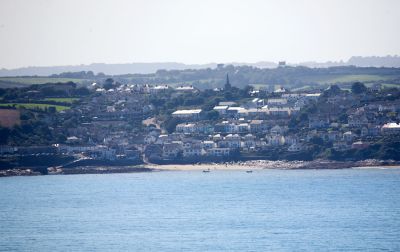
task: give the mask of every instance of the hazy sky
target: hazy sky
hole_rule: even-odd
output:
[[[115,0],[106,1],[96,0],[0,0],[0,67],[11,68],[26,66],[72,65],[100,62],[110,63],[149,62],[177,62],[190,63],[274,61],[285,60],[293,63],[305,61],[347,60],[350,56],[357,55],[366,56],[377,55],[400,54],[400,1],[396,0],[253,0]]]

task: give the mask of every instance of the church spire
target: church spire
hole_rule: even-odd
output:
[[[230,80],[229,82],[229,77],[228,72],[226,76],[225,90],[229,90],[231,87]]]

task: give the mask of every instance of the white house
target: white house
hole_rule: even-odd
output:
[[[275,136],[268,136],[267,139],[269,145],[273,146],[277,146],[284,145],[285,143],[285,137],[283,136],[277,135],[273,135]]]
[[[227,113],[228,106],[216,106],[212,109],[216,111],[221,115],[223,115]]]
[[[273,127],[270,130],[270,134],[273,135],[280,135],[284,133],[284,128],[279,126],[280,125],[277,125]]]
[[[297,152],[302,151],[304,147],[303,146],[302,144],[298,143],[293,143],[293,144],[289,146],[288,151],[291,152]]]
[[[283,98],[271,98],[267,100],[267,104],[270,106],[282,106],[287,104],[287,99]]]
[[[212,148],[207,150],[207,155],[212,156],[218,157],[229,156],[230,154],[230,149],[228,148]]]
[[[352,140],[356,137],[355,134],[350,131],[348,131],[344,133],[343,136],[343,140],[347,142],[349,142],[354,141]]]
[[[175,91],[182,93],[190,93],[197,92],[197,89],[195,88],[191,85],[189,86],[180,86],[175,88]]]
[[[208,149],[214,148],[216,147],[216,143],[213,141],[202,141],[202,148],[207,150]]]
[[[182,148],[182,143],[177,142],[173,142],[171,143],[167,143],[163,145],[163,157],[166,158],[176,158],[180,152],[181,152],[183,147]]]
[[[201,109],[190,109],[188,110],[178,110],[172,113],[172,116],[177,118],[186,119],[199,119],[202,111]]]
[[[256,138],[255,136],[251,134],[247,134],[247,135],[243,137],[242,147],[244,148],[248,148],[248,149],[256,147]]]
[[[382,134],[389,135],[395,135],[400,134],[400,123],[387,123],[383,125],[381,129],[382,133]]]

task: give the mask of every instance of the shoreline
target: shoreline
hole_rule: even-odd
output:
[[[205,170],[236,171],[252,171],[268,169],[293,170],[313,170],[336,169],[346,169],[357,168],[362,169],[378,167],[387,168],[400,168],[400,162],[389,160],[373,160],[351,161],[335,161],[325,160],[303,161],[289,161],[281,160],[277,161],[259,160],[251,160],[253,161],[216,163],[179,164],[167,164],[163,165],[155,164],[148,164],[128,166],[109,166],[105,165],[93,166],[81,166],[73,168],[49,167],[46,174],[41,173],[39,170],[31,167],[23,167],[15,169],[1,170],[0,173],[0,177],[19,176],[54,175],[90,174],[130,173],[165,171],[201,171]]]
[[[256,160],[251,161],[239,162],[215,163],[187,164],[172,164],[164,165],[150,164],[144,165],[144,167],[162,171],[201,171],[210,168],[210,170],[239,170],[243,171],[252,170],[276,169],[285,170],[314,170],[335,169],[339,169],[384,167],[389,168],[400,167],[400,162],[390,161],[374,160],[352,161],[335,161],[325,160],[303,161],[284,161],[282,160],[278,161]]]

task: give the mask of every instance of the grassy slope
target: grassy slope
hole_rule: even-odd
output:
[[[400,77],[400,76],[393,76],[371,75],[327,75],[323,76],[305,76],[301,78],[304,82],[310,82],[317,83],[321,85],[326,85],[338,83],[352,83],[357,81],[364,82],[368,86],[372,85],[374,81],[383,81],[387,82],[382,86],[389,87],[399,87],[399,84],[390,84],[390,80],[396,77]],[[291,89],[294,91],[302,91],[312,89],[313,85],[307,85],[298,87]],[[264,87],[269,84],[250,84],[256,88],[260,88]]]
[[[43,100],[48,101],[60,102],[65,103],[71,103],[71,105],[74,101],[78,101],[80,99],[78,98],[71,98],[65,97],[67,98],[46,98]]]
[[[64,110],[71,108],[67,106],[56,105],[48,104],[44,104],[26,103],[0,103],[0,106],[9,106],[16,107],[18,108],[23,107],[27,109],[33,109],[37,108],[39,109],[43,109],[43,110],[49,107],[55,107],[57,111],[61,111]]]
[[[358,81],[363,82],[379,81],[382,80],[386,82],[384,83],[391,84],[390,81],[393,78],[400,77],[400,76],[386,75],[350,74],[331,74],[327,75],[309,75],[297,78],[305,82],[309,82],[316,83],[324,85],[338,83],[349,83]],[[72,81],[76,83],[81,83],[87,81],[87,79],[63,78],[39,77],[0,77],[0,87],[19,87],[32,84],[41,84],[48,83],[67,82]],[[193,84],[195,81],[184,81],[186,82],[169,83],[169,85],[174,86],[178,86],[183,84],[188,85]],[[215,79],[202,79],[197,81],[201,83],[204,83],[216,81]],[[258,88],[266,85],[259,82],[259,84],[251,84]],[[150,81],[156,77],[151,77],[147,76],[142,78],[147,78],[150,84],[152,82]],[[126,79],[129,80],[133,78],[127,77]]]
[[[91,80],[87,79],[65,78],[38,77],[0,77],[0,88],[19,88],[24,87],[35,84],[57,83],[62,83],[73,82],[79,84],[89,81]]]
[[[341,82],[357,82],[355,81],[366,82],[384,80],[388,80],[394,77],[392,76],[368,75],[328,75],[326,76],[308,76],[304,77],[304,81],[316,82],[320,84],[331,84]]]

